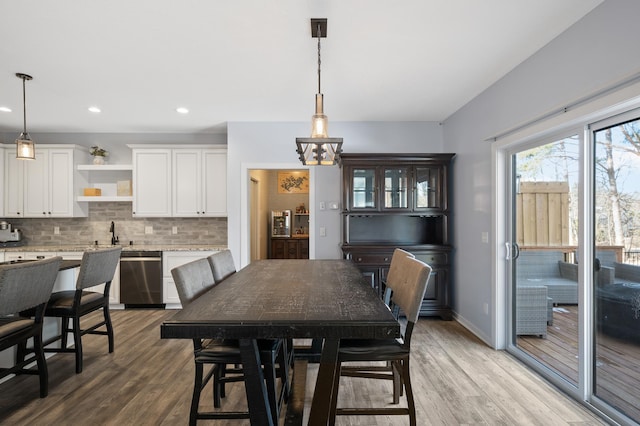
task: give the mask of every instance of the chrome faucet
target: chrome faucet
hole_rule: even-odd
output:
[[[110,231],[112,235],[111,242],[112,245],[115,245],[119,243],[119,238],[115,236],[115,225],[113,221],[111,223],[109,233]]]

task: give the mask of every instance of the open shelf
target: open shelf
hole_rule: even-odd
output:
[[[77,199],[78,202],[132,202],[133,196],[78,196]]]
[[[103,165],[87,164],[77,164],[77,170],[82,171],[131,171],[133,168],[132,164],[107,164]]]

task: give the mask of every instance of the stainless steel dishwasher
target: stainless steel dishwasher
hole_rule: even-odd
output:
[[[162,251],[123,251],[121,255],[120,268],[120,301],[127,308],[164,308],[163,297],[163,290]]]

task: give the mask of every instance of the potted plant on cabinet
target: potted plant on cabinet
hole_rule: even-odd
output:
[[[105,162],[105,158],[109,155],[108,151],[98,146],[92,146],[90,152],[90,153],[93,157],[93,164],[100,165],[104,164]]]

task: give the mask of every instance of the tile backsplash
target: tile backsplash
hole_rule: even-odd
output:
[[[98,202],[90,204],[88,217],[84,218],[20,219],[12,218],[6,219],[14,229],[21,229],[26,245],[77,245],[92,244],[96,241],[100,244],[111,244],[110,225],[112,220],[115,224],[115,235],[119,237],[120,244],[127,245],[131,241],[136,245],[154,244],[199,245],[227,245],[227,218],[132,218],[132,204],[125,202]],[[55,227],[59,227],[59,234],[54,233]],[[173,235],[173,227],[177,227],[177,233]],[[144,233],[151,227],[153,233]]]

